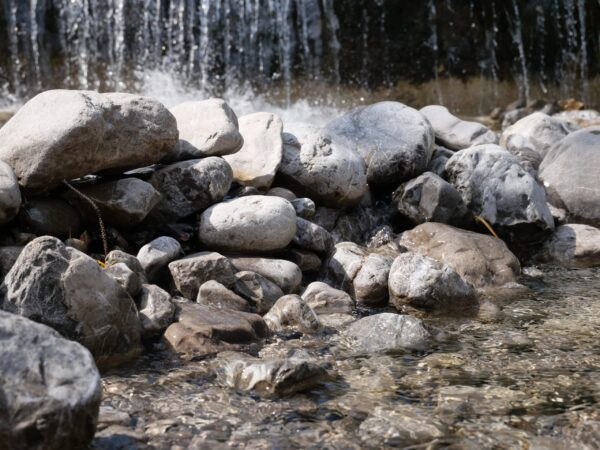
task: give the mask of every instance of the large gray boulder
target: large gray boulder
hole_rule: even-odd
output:
[[[25,104],[0,130],[0,158],[12,167],[22,188],[29,193],[47,191],[59,185],[64,179],[68,180],[107,169],[129,169],[154,164],[172,152],[178,140],[178,133],[175,118],[162,104],[154,100],[136,95],[121,93],[100,94],[92,91],[51,90],[39,94]]]
[[[544,244],[540,252],[539,257],[544,261],[570,268],[582,268],[600,266],[600,229],[584,224],[566,224],[558,227],[550,238]]]
[[[8,164],[0,160],[0,225],[7,223],[13,219],[18,213],[21,203],[21,195],[17,178]]]
[[[295,236],[296,230],[296,213],[290,202],[279,197],[267,196],[247,196],[227,201],[214,205],[202,213],[199,228],[199,237],[201,242],[210,248],[244,252],[261,252],[281,249],[287,246]]]
[[[255,187],[261,189],[269,189],[282,160],[282,138],[283,124],[280,118],[275,114],[263,112],[259,112],[241,117],[239,121],[240,132],[243,137],[243,144],[240,150],[234,154],[223,157],[231,165],[235,181],[243,185]]]
[[[554,229],[554,222],[546,201],[544,188],[520,164],[518,159],[501,147],[491,144],[474,147],[457,152],[447,161],[446,168],[448,180],[458,190],[467,206],[474,215],[483,217],[492,225],[515,240],[534,239],[539,235]]]
[[[185,102],[173,107],[170,111],[176,119],[179,132],[179,141],[173,155],[168,159],[173,160],[193,159],[205,157],[226,155],[237,152],[243,144],[243,139],[238,128],[238,121],[234,112],[223,99],[214,98],[201,101],[193,101]]]
[[[2,341],[0,348],[0,390],[2,394],[0,402],[0,446],[5,449],[18,450],[55,450],[87,448],[95,433],[102,390],[100,376],[90,352],[78,343],[65,339],[52,329],[19,316],[0,311],[0,334]]]
[[[140,352],[140,326],[136,308],[132,299],[119,283],[103,271],[96,261],[79,251],[64,245],[57,238],[41,237],[32,241],[25,247],[0,288],[0,296],[3,300],[2,309],[23,316],[52,327],[68,338],[80,342],[92,352],[98,365],[103,367],[114,366],[136,357]]]
[[[484,144],[495,144],[499,141],[495,133],[485,126],[479,123],[462,120],[450,113],[447,108],[439,105],[431,105],[420,109],[420,113],[424,115],[430,123],[434,131],[436,140],[445,147],[455,150],[461,150],[472,146]]]
[[[149,181],[157,191],[161,194],[161,198],[151,214],[160,220],[173,222],[204,210],[213,204],[222,200],[230,189],[233,178],[232,170],[228,163],[220,157],[208,157],[208,158],[184,161],[167,166],[155,172]]]
[[[300,287],[302,280],[302,272],[298,266],[294,263],[286,260],[273,258],[257,257],[229,256],[229,260],[238,271],[249,271],[257,273],[279,286],[285,294],[295,293]]]
[[[600,226],[600,191],[597,178],[600,165],[600,127],[591,127],[570,134],[555,145],[548,153],[539,168],[539,177],[542,181],[548,194],[549,201],[555,206],[566,210],[573,221],[578,221],[595,226]]]
[[[517,277],[520,273],[520,265],[518,259],[510,251],[502,240],[489,236],[460,229],[444,224],[429,222],[418,226],[411,230],[403,233],[398,243],[410,250],[430,257],[450,267],[476,288],[496,287],[515,282]]]
[[[235,279],[234,275],[235,269],[229,260],[221,254],[214,252],[200,252],[172,262],[168,266],[177,289],[185,297],[190,300],[196,300],[200,286],[207,281],[214,280],[219,282],[227,287],[233,286]]]
[[[361,156],[353,149],[336,142],[315,126],[304,125],[295,127],[294,134],[284,133],[283,159],[278,174],[278,181],[290,187],[296,192],[322,203],[336,207],[357,205],[367,189],[367,181],[365,164]]]
[[[430,124],[424,116],[416,110],[397,102],[388,101],[354,109],[340,117],[328,123],[325,128],[326,132],[340,145],[356,150],[364,158],[367,168],[367,178],[370,185],[395,184],[414,178],[425,171],[432,155],[434,140],[434,133]]]

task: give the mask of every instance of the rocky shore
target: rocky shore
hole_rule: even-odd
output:
[[[276,114],[259,112],[240,117],[220,98],[180,104],[170,110],[155,100],[135,95],[57,90],[36,95],[0,128],[0,337],[0,448],[75,449],[92,445],[96,448],[230,448],[248,443],[243,424],[224,421],[220,430],[211,413],[223,407],[222,419],[257,407],[267,434],[271,432],[264,411],[294,402],[298,409],[327,384],[372,392],[398,369],[392,359],[400,355],[429,371],[460,371],[466,363],[454,347],[472,342],[455,327],[493,324],[496,333],[507,316],[502,309],[516,299],[530,298],[533,284],[545,275],[536,266],[577,269],[597,280],[600,261],[600,113],[591,110],[559,111],[547,105],[516,105],[492,116],[503,125],[501,132],[458,118],[442,106],[432,105],[419,110],[392,101],[356,108],[321,126],[283,122]],[[455,429],[468,408],[478,407],[478,414],[509,415],[513,408],[532,408],[519,392],[503,387],[462,385],[458,374],[455,383],[436,388],[438,416],[408,402],[401,408],[378,404],[361,412],[357,401],[340,402],[330,421],[352,421],[364,447],[426,445],[450,439],[457,448],[483,448],[489,435],[471,441]],[[181,376],[171,394],[187,389],[175,430],[175,418],[146,423],[131,391],[141,377],[148,377],[144,395],[162,405],[161,393],[177,367]],[[593,418],[594,436],[572,433],[567,447],[557,445],[563,437],[522,428],[535,448],[592,448],[600,441],[600,418]],[[517,333],[500,339],[508,349],[531,347],[529,337]],[[431,390],[430,384],[407,373],[400,377],[410,389]],[[254,447],[306,447],[306,442],[276,441],[256,441]],[[321,430],[311,440],[315,447],[326,446],[323,435],[344,433]],[[195,395],[204,397],[196,410],[182,411]],[[541,341],[552,327],[532,331]],[[342,437],[331,445],[352,448]],[[131,385],[115,379],[126,373]]]

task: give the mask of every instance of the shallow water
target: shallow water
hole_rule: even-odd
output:
[[[522,278],[522,282],[531,288],[531,292],[501,303],[502,313],[488,314],[486,319],[439,317],[424,319],[439,341],[431,351],[423,354],[379,355],[355,355],[339,341],[335,334],[285,340],[273,339],[260,348],[248,349],[263,355],[280,354],[299,346],[330,366],[331,377],[310,391],[285,398],[270,398],[222,387],[215,373],[216,360],[183,361],[164,352],[147,352],[136,364],[105,375],[101,420],[94,446],[100,448],[373,448],[384,446],[407,448],[513,448],[517,449],[548,448],[600,448],[600,298],[600,269],[576,270],[544,268],[542,278]]]

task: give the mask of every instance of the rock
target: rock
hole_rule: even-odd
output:
[[[46,235],[54,236],[63,239],[73,236],[77,236],[81,233],[82,227],[81,218],[78,212],[64,200],[56,198],[39,198],[30,200],[23,205],[18,217],[21,229],[39,236]],[[94,214],[93,220],[97,220]]]
[[[362,318],[350,324],[343,334],[349,339],[353,347],[360,352],[370,353],[375,352],[396,352],[408,350],[417,350],[422,351],[428,348],[431,337],[429,332],[425,329],[421,320],[415,317],[390,313],[381,313]]]
[[[298,295],[287,295],[280,298],[263,318],[271,332],[280,332],[290,327],[303,333],[314,333],[320,330],[321,325],[318,317],[311,307]]]
[[[258,341],[268,335],[268,329],[262,318],[258,315],[244,312],[229,310],[222,310],[192,303],[179,304],[176,314],[177,321],[168,327],[164,335],[164,340],[172,350],[190,357],[197,357],[207,355],[218,351],[235,349],[242,345]]]
[[[444,146],[450,149],[457,150],[461,150],[472,146],[484,144],[495,144],[499,141],[495,133],[485,126],[479,123],[466,121],[460,119],[450,113],[446,107],[435,105],[431,105],[420,109],[420,113],[428,119],[435,133],[435,139]]]
[[[210,248],[243,252],[262,252],[281,249],[287,246],[292,240],[296,232],[296,215],[293,207],[288,201],[278,197],[256,196],[248,196],[231,200],[212,206],[202,213],[199,228],[199,237],[201,242]]]
[[[221,283],[227,287],[233,286],[235,279],[234,275],[235,269],[229,260],[221,254],[214,252],[200,252],[172,262],[168,266],[177,290],[186,298],[190,300],[195,300],[201,285],[210,280],[215,280]]]
[[[333,246],[333,239],[330,233],[322,227],[302,218],[296,218],[296,233],[293,239],[293,243],[300,248],[322,254],[328,253]]]
[[[392,204],[396,214],[414,224],[420,224],[426,222],[435,222],[451,224],[458,226],[469,224],[472,218],[459,192],[450,184],[432,172],[427,172],[414,179],[400,185],[393,194]]]
[[[498,287],[515,281],[520,272],[520,265],[518,259],[512,254],[503,241],[494,237],[459,229],[448,225],[435,223],[425,223],[403,233],[399,240],[399,244],[404,246],[411,251],[417,252],[441,262],[453,269],[467,281],[477,288]]]
[[[555,145],[548,153],[539,168],[539,177],[542,181],[547,192],[550,203],[556,207],[567,210],[572,221],[578,221],[595,226],[600,226],[600,191],[597,180],[598,167],[600,167],[600,153],[598,149],[600,145],[600,127],[593,127],[571,133]]]
[[[432,156],[427,168],[427,171],[432,172],[441,177],[445,179],[445,167],[448,160],[453,156],[454,152],[450,150],[440,146],[435,146]]]
[[[326,276],[327,281],[334,287],[342,289],[351,295],[357,303],[369,306],[378,305],[387,301],[388,297],[388,274],[393,261],[391,257],[380,255],[351,242],[344,242],[336,245],[333,253],[327,263]]]
[[[248,301],[218,282],[213,280],[209,280],[200,286],[196,300],[197,303],[202,305],[219,309],[228,309],[240,311],[249,311],[249,305]]]
[[[558,227],[549,240],[545,242],[539,256],[544,261],[557,264],[569,268],[583,268],[600,266],[600,229],[588,225],[580,224],[566,224]]]
[[[385,202],[372,207],[368,207],[358,206],[349,211],[343,212],[338,216],[335,226],[331,233],[335,243],[350,241],[364,245],[376,234],[380,227],[390,223],[392,209]]]
[[[208,158],[184,161],[167,166],[155,172],[149,181],[161,195],[161,199],[151,214],[164,222],[173,222],[204,210],[213,204],[222,200],[230,189],[233,178],[233,174],[230,165],[220,157],[208,157]]]
[[[0,160],[0,225],[10,222],[17,214],[20,208],[22,199],[17,178],[9,165]]]
[[[460,193],[467,206],[474,215],[483,217],[500,232],[508,235],[515,240],[533,240],[554,228],[554,223],[546,202],[546,197],[543,187],[519,164],[519,160],[501,147],[494,145],[477,146],[457,152],[447,161],[446,169],[448,180]]]
[[[146,284],[147,281],[144,269],[141,264],[139,260],[134,256],[125,252],[118,250],[113,250],[106,255],[105,260],[105,264],[109,267],[116,264],[122,263],[126,265],[130,270],[136,274],[142,284]]]
[[[331,287],[325,283],[321,282],[314,282],[309,284],[303,293],[302,298],[314,311],[317,315],[340,314],[351,314],[355,306],[354,300],[346,292]]]
[[[4,297],[3,309],[32,319],[50,326],[68,338],[80,342],[92,352],[99,366],[107,367],[117,365],[140,354],[140,326],[134,302],[124,289],[111,277],[103,271],[93,259],[82,253],[61,243],[57,238],[41,237],[34,240],[25,247],[0,288],[0,297]]]
[[[0,391],[2,395],[2,407],[0,413],[0,440],[3,449],[25,449],[56,450],[80,448],[87,448],[94,436],[102,393],[101,379],[90,352],[78,343],[62,338],[57,332],[46,326],[38,324],[25,318],[0,311],[0,333],[3,342],[0,348]]]
[[[181,252],[181,246],[177,240],[167,236],[162,236],[141,247],[137,255],[137,257],[147,276],[151,280],[155,278],[159,271],[168,265],[168,263],[177,258]]]
[[[356,150],[364,159],[367,167],[367,178],[370,185],[383,185],[396,184],[418,176],[426,170],[433,151],[434,133],[430,124],[424,116],[416,110],[397,102],[388,101],[354,109],[326,125],[325,130],[337,144]]]
[[[275,196],[283,198],[288,201],[294,203],[292,202],[296,199],[296,195],[290,190],[285,188],[279,187],[274,187],[269,190],[265,195],[270,196]]]
[[[292,248],[282,252],[279,256],[295,264],[299,267],[302,272],[314,272],[319,271],[322,265],[322,261],[319,256],[312,252],[304,250]]]
[[[176,120],[163,105],[154,100],[136,95],[121,93],[100,94],[90,91],[51,90],[42,93],[29,100],[0,131],[0,158],[12,167],[22,188],[29,193],[47,191],[61,184],[63,180],[70,180],[103,170],[135,168],[154,164],[173,151],[178,139]]]
[[[247,271],[241,271],[235,274],[235,280],[234,291],[242,297],[252,303],[255,307],[258,313],[263,314],[267,313],[272,307],[278,299],[285,295],[278,285],[255,272]]]
[[[302,273],[299,267],[292,262],[280,259],[253,257],[243,257],[229,256],[229,260],[238,271],[249,271],[256,272],[279,286],[285,294],[290,294],[296,292],[299,288],[302,281]]]
[[[263,112],[258,112],[241,117],[239,121],[239,129],[243,139],[243,145],[239,151],[232,155],[225,156],[225,160],[231,165],[235,181],[243,185],[253,186],[260,189],[268,189],[271,185],[281,163],[283,142],[282,141],[283,124],[280,118],[275,114]]]
[[[500,140],[500,145],[508,149],[511,153],[516,154],[522,151],[528,152],[531,150],[539,155],[539,161],[544,158],[552,146],[565,137],[571,130],[561,121],[541,112],[536,112],[521,119],[503,131]]]
[[[575,130],[579,127],[586,128],[600,126],[600,112],[591,109],[583,110],[573,110],[560,112],[553,115],[553,117],[566,122],[568,124]]]
[[[378,228],[367,244],[367,248],[373,248],[375,249],[386,245],[393,242],[396,236],[391,227],[387,225],[383,225]]]
[[[224,100],[214,98],[201,101],[191,101],[182,103],[170,109],[177,122],[177,127],[179,131],[179,141],[173,156],[170,156],[169,160],[179,160],[200,158],[211,156],[227,155],[236,152],[242,147],[243,139],[238,129],[238,121],[234,112]]]
[[[296,192],[326,205],[336,207],[352,206],[359,203],[367,188],[366,170],[364,161],[357,152],[346,146],[336,143],[324,132],[313,126],[302,126],[295,136],[285,132],[282,161],[278,174],[278,181],[289,186]]]
[[[292,205],[294,208],[298,217],[309,220],[315,216],[316,210],[316,205],[311,199],[307,198],[298,198],[291,201]]]
[[[135,298],[139,293],[142,287],[142,279],[124,263],[120,262],[115,264],[109,265],[105,270],[105,272],[118,282],[132,298]]]
[[[388,282],[390,298],[390,302],[399,310],[408,307],[426,310],[459,311],[475,307],[477,303],[476,293],[472,286],[450,267],[431,258],[412,252],[400,254],[394,261],[390,270]]]
[[[0,284],[4,277],[10,270],[18,258],[24,247],[18,246],[2,246],[0,249]],[[1,297],[0,299],[0,308],[1,306]]]
[[[338,218],[342,215],[343,211],[336,209],[320,206],[316,208],[315,214],[311,221],[321,226],[327,230],[331,232],[335,228]]]
[[[104,221],[110,225],[125,229],[133,227],[143,221],[160,199],[160,195],[151,184],[136,178],[127,178],[118,180],[106,182],[93,185],[87,185],[78,186],[77,189],[85,195],[93,200],[100,210]],[[73,204],[91,221],[96,221],[96,214],[88,202],[76,193],[69,191],[66,198]]]
[[[286,396],[312,388],[316,385],[326,376],[327,372],[324,366],[297,351],[287,358],[255,358],[243,353],[225,352],[219,354],[218,362],[221,366],[218,371],[223,383],[231,388],[246,391],[253,390],[266,395],[272,394],[280,396]]]
[[[139,314],[142,337],[147,339],[159,334],[169,326],[173,321],[175,311],[175,307],[171,301],[171,297],[166,291],[155,285],[142,284],[139,300]]]

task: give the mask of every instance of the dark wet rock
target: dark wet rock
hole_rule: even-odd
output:
[[[383,184],[397,184],[415,177],[425,171],[432,154],[434,139],[433,129],[425,117],[416,110],[397,102],[388,101],[354,109],[328,123],[325,128],[326,132],[331,135],[334,142],[357,151],[364,158],[367,168],[367,178],[370,185]]]
[[[298,295],[287,295],[278,299],[268,313],[263,317],[269,329],[273,332],[280,332],[287,329],[291,329],[305,333],[314,333],[320,330],[321,324],[317,315],[313,309]]]
[[[332,287],[322,282],[314,282],[309,284],[302,294],[302,297],[306,304],[312,308],[317,315],[338,314],[351,314],[355,306],[355,302],[346,292]]]
[[[582,268],[600,266],[600,229],[588,225],[580,224],[567,224],[558,227],[550,238],[545,242],[541,251],[538,257],[542,260],[548,262],[571,268]]]
[[[229,259],[235,268],[239,271],[249,271],[256,272],[280,287],[284,294],[290,294],[296,292],[299,288],[302,281],[302,272],[296,264],[286,260],[271,258],[234,256],[230,256]]]
[[[467,206],[475,216],[480,216],[515,240],[534,240],[554,229],[554,223],[547,205],[544,188],[520,165],[519,160],[504,149],[495,145],[483,145],[460,151],[448,160],[446,167],[449,182],[458,190]]]
[[[403,233],[399,240],[399,244],[412,251],[428,256],[449,266],[476,288],[497,287],[515,281],[520,272],[520,265],[518,259],[512,254],[503,241],[494,237],[459,229],[448,225],[435,223],[425,223]]]
[[[302,197],[304,198],[297,198],[291,201],[293,207],[294,207],[297,216],[305,219],[309,220],[313,218],[316,212],[316,206],[314,202],[309,198]]]
[[[258,313],[264,314],[269,311],[278,299],[284,295],[280,287],[276,284],[259,274],[251,271],[241,271],[235,274],[235,283],[232,289],[238,294],[254,305]]]
[[[109,267],[116,264],[123,263],[132,271],[137,275],[142,284],[146,283],[146,277],[144,269],[141,264],[137,257],[120,250],[113,250],[107,254],[105,258],[105,264]]]
[[[152,216],[166,222],[173,222],[204,210],[213,204],[222,200],[230,189],[233,178],[232,169],[226,161],[218,157],[208,157],[208,158],[185,161],[169,165],[155,172],[150,179],[150,183],[161,195],[161,199],[152,212]]]
[[[147,166],[157,162],[174,150],[178,136],[176,120],[162,104],[154,100],[136,95],[121,93],[100,94],[90,91],[51,90],[39,94],[25,104],[6,125],[0,129],[0,158],[12,167],[19,180],[19,184],[29,193],[47,191],[61,184],[63,179],[69,180],[106,169],[123,169]]]
[[[320,257],[314,253],[309,251],[299,249],[291,248],[279,254],[280,257],[289,261],[295,264],[300,268],[302,272],[315,272],[320,270],[322,266],[322,261]]]
[[[381,204],[373,207],[367,207],[359,206],[338,216],[335,225],[331,233],[335,243],[350,241],[358,243],[362,245],[367,243],[377,232],[380,227],[389,223],[392,210],[385,205]]]
[[[36,239],[25,247],[0,288],[0,297],[4,297],[3,309],[29,318],[52,327],[68,338],[78,341],[91,351],[99,366],[113,366],[136,357],[140,352],[140,327],[136,307],[129,294],[90,257],[61,243],[57,238],[42,237]]]
[[[200,286],[196,300],[197,303],[206,306],[211,306],[220,309],[228,309],[240,311],[249,311],[250,307],[248,301],[237,294],[220,283],[214,280],[210,280]],[[241,274],[237,273],[236,277]]]
[[[422,321],[416,317],[391,313],[380,313],[357,320],[348,326],[343,334],[350,339],[352,348],[360,352],[393,352],[409,350],[427,350],[432,335],[424,328]]]
[[[495,133],[485,126],[479,123],[466,121],[460,119],[450,113],[446,107],[435,105],[431,105],[420,109],[420,113],[426,117],[434,130],[436,140],[449,149],[457,150],[461,150],[472,146],[484,144],[494,144],[498,142],[498,138]]]
[[[454,152],[444,147],[439,146],[435,146],[431,159],[427,167],[427,171],[432,172],[441,177],[446,179],[446,171],[445,167],[448,160],[453,156]]]
[[[169,326],[173,321],[175,311],[175,307],[168,292],[155,285],[143,284],[139,297],[139,307],[138,307],[142,336],[144,338],[149,338],[159,334]]]
[[[135,298],[141,290],[143,280],[132,270],[124,263],[117,263],[108,266],[104,272],[106,273],[118,282],[132,298]]]
[[[168,266],[177,289],[185,297],[190,300],[195,300],[201,285],[210,280],[215,280],[221,283],[227,287],[233,286],[235,279],[234,275],[235,269],[229,260],[221,254],[214,252],[200,252],[172,262]]]
[[[10,222],[17,214],[21,205],[21,201],[22,199],[17,178],[9,165],[0,160],[0,225]]]
[[[394,193],[392,202],[394,213],[414,224],[420,224],[426,222],[435,222],[451,224],[458,226],[465,226],[473,219],[459,192],[450,184],[432,172],[427,172],[414,179],[400,185]]]
[[[467,310],[477,305],[475,289],[450,267],[431,258],[412,252],[406,252],[397,257],[391,267],[388,281],[390,297],[390,302],[397,308],[401,310],[406,307],[428,310],[456,311]]]
[[[201,242],[210,248],[233,251],[246,252],[262,252],[281,249],[287,246],[292,240],[296,232],[296,214],[291,204],[286,200],[278,197],[264,196],[247,196],[220,203],[209,208],[202,213],[198,233]]]
[[[242,353],[230,352],[219,353],[217,362],[220,366],[217,370],[224,384],[231,388],[246,391],[252,390],[264,395],[271,395],[286,396],[312,388],[320,382],[327,374],[326,367],[301,352],[296,352],[286,358],[255,358]]]
[[[188,357],[201,356],[224,350],[233,350],[237,346],[254,342],[268,335],[268,329],[262,318],[258,315],[244,312],[229,310],[223,310],[192,303],[179,303],[176,315],[177,321],[168,327],[164,335],[164,340],[171,349]]]
[[[0,390],[2,397],[0,412],[0,444],[2,448],[18,450],[24,449],[57,450],[87,447],[94,436],[102,392],[100,376],[90,352],[78,343],[65,339],[52,329],[19,316],[0,311],[0,334],[2,338],[0,349]]]
[[[172,261],[178,257],[182,251],[181,246],[177,240],[167,236],[157,238],[140,248],[137,257],[147,276],[151,280],[155,278],[160,270],[166,267]]]
[[[179,133],[179,141],[175,150],[169,159],[176,160],[192,159],[213,156],[225,155],[237,152],[243,144],[243,140],[238,128],[238,121],[234,112],[224,100],[214,98],[201,101],[191,101],[182,103],[170,109],[177,122],[177,126]]]
[[[9,271],[17,260],[19,256],[23,249],[23,247],[19,246],[2,246],[0,249],[0,282]]]
[[[316,209],[315,214],[311,221],[321,226],[327,230],[331,232],[335,228],[336,222],[340,216],[344,212],[341,210],[322,206],[318,206]]]
[[[271,196],[275,196],[280,197],[291,202],[292,202],[297,198],[295,194],[295,193],[288,189],[280,187],[276,187],[269,189],[269,191],[264,195]]]
[[[550,203],[556,207],[567,210],[571,220],[596,226],[600,226],[600,191],[597,178],[600,165],[600,153],[598,149],[600,145],[600,127],[592,127],[572,133],[556,144],[548,153],[539,168],[539,177],[542,181],[547,192]]]
[[[303,249],[321,254],[325,254],[329,252],[333,246],[333,239],[330,233],[322,227],[307,220],[298,217],[296,220],[296,233],[293,239],[293,243],[300,248]]]
[[[82,229],[81,217],[77,211],[65,201],[57,198],[40,198],[30,200],[23,205],[19,214],[18,218],[21,229],[39,236],[46,235],[54,236],[62,239],[74,236],[78,236]]]
[[[125,229],[133,227],[143,221],[160,199],[160,195],[151,184],[136,178],[127,178],[118,180],[106,182],[93,185],[84,185],[76,187],[79,191],[94,201],[99,209],[106,224]],[[74,192],[68,190],[66,197],[71,203],[75,205],[90,222],[96,221],[96,214],[87,200]]]

